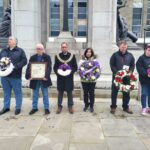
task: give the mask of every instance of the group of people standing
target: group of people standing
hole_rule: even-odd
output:
[[[62,102],[64,92],[67,92],[68,104],[68,110],[70,114],[74,114],[73,104],[74,106],[73,96],[74,82],[74,74],[79,68],[84,63],[90,62],[89,65],[91,65],[91,61],[96,62],[98,67],[98,60],[96,60],[94,52],[92,48],[87,48],[84,52],[83,56],[79,63],[79,67],[78,67],[75,55],[68,51],[68,44],[64,41],[61,45],[61,52],[55,56],[55,60],[53,69],[57,77],[58,100],[56,113],[60,114],[63,108]],[[29,114],[32,115],[38,111],[38,99],[39,89],[41,89],[43,97],[44,110],[46,115],[50,113],[49,98],[48,91],[48,87],[52,85],[52,82],[50,76],[52,70],[52,66],[51,57],[46,53],[43,45],[40,43],[36,45],[36,54],[30,57],[29,62],[27,66],[25,76],[27,80],[30,80],[30,88],[33,90],[32,95],[32,108]],[[0,112],[0,115],[10,111],[10,106],[11,92],[13,89],[15,96],[16,102],[15,115],[19,115],[21,111],[22,101],[22,69],[27,63],[27,59],[24,50],[17,46],[17,39],[14,37],[9,37],[8,42],[8,47],[4,49],[0,52],[0,58],[9,57],[14,67],[12,72],[8,76],[1,77],[1,81],[3,90],[4,100],[4,104],[3,108]],[[117,100],[118,88],[114,84],[114,77],[117,72],[125,67],[129,70],[133,72],[135,67],[135,60],[132,54],[127,51],[127,44],[125,41],[121,41],[119,45],[119,50],[112,55],[110,59],[110,66],[113,74],[112,79],[111,109],[111,113],[115,113],[117,105]],[[143,115],[150,113],[150,75],[147,70],[150,68],[150,47],[148,44],[143,55],[139,58],[136,64],[139,75],[139,79],[141,84],[142,92],[141,94],[142,112]],[[81,82],[83,90],[84,105],[83,110],[84,111],[90,110],[90,112],[94,112],[95,92],[96,81],[95,78],[100,70],[94,67],[94,69],[84,71],[81,67],[81,71],[85,76],[89,74],[94,70],[96,76],[92,76],[93,80],[86,79],[86,76],[81,77]],[[31,73],[31,63],[43,62],[47,64],[44,78],[40,79],[36,79],[32,78]],[[130,92],[123,92],[123,102],[122,106],[124,111],[130,114],[134,113],[129,108]],[[62,75],[58,72],[58,68],[62,65],[68,65],[71,69],[70,73],[66,76]],[[146,108],[146,99],[148,95],[148,111]]]

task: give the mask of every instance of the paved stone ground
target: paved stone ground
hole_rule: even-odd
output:
[[[79,99],[75,99],[75,114],[72,115],[68,113],[66,103],[66,99],[64,99],[64,106],[63,111],[60,115],[55,114],[57,101],[55,99],[51,99],[51,114],[47,116],[43,115],[44,113],[43,108],[42,99],[39,99],[39,111],[35,115],[29,116],[28,113],[31,108],[31,100],[28,98],[24,98],[23,103],[22,113],[18,116],[14,116],[14,104],[15,100],[12,99],[11,111],[4,115],[0,116],[0,150],[146,150],[150,149],[150,116],[145,117],[140,115],[140,103],[135,100],[131,100],[131,108],[135,114],[129,115],[122,111],[121,104],[121,100],[118,100],[118,106],[117,111],[115,115],[110,114],[109,111],[110,99],[96,99],[95,108],[95,113],[85,112],[82,111],[83,107],[83,103]],[[3,106],[3,102],[0,98],[0,108],[4,107]]]

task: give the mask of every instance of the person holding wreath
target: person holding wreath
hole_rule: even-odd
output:
[[[113,74],[112,77],[111,98],[111,111],[109,111],[113,114],[115,113],[117,105],[116,106],[118,92],[119,90],[117,86],[116,86],[114,82],[115,76],[116,75],[118,71],[125,69],[125,70],[133,72],[135,67],[135,60],[132,54],[127,51],[127,43],[124,41],[120,41],[119,46],[119,50],[117,52],[113,53],[113,54],[110,59],[110,67]],[[123,111],[124,111],[130,114],[134,113],[129,109],[130,93],[131,92],[122,92],[123,94],[123,105],[122,103]]]
[[[85,113],[90,105],[90,112],[94,112],[95,93],[95,90],[96,80],[100,75],[100,65],[99,63],[95,58],[94,52],[92,48],[87,48],[84,53],[83,56],[82,60],[80,60],[79,65],[79,74],[81,78],[82,88],[83,88],[84,100],[84,106],[83,111],[85,111]]]
[[[150,113],[150,45],[147,45],[145,51],[144,49],[144,54],[141,55],[137,61],[136,66],[139,76],[139,80],[141,85],[141,101],[142,109],[141,114],[143,115],[147,115],[147,113]],[[147,103],[146,100],[148,96],[148,110],[146,107],[147,104],[145,103]]]
[[[64,43],[61,43],[61,52],[55,56],[55,58],[54,71],[57,77],[57,81],[58,99],[58,107],[56,113],[56,114],[60,114],[62,110],[63,106],[62,107],[62,102],[64,91],[68,92],[67,93],[68,101],[68,110],[70,114],[72,114],[74,113],[73,106],[74,105],[73,101],[73,97],[72,92],[74,88],[73,80],[74,74],[77,70],[77,65],[75,55],[69,52],[68,51],[68,44],[66,42],[62,42]]]
[[[13,89],[14,92],[16,101],[15,114],[15,115],[19,115],[21,113],[22,101],[22,71],[23,67],[27,64],[27,60],[26,55],[23,49],[19,47],[18,46],[18,41],[16,37],[10,36],[8,39],[8,47],[3,49],[0,53],[0,73],[2,86],[4,97],[4,104],[3,108],[0,112],[0,115],[4,114],[10,111],[11,97],[11,93]],[[7,69],[9,68],[5,67],[10,65],[8,64],[12,64],[11,73],[10,71],[8,75]]]
[[[30,80],[30,88],[33,89],[32,102],[32,110],[28,113],[31,115],[37,112],[38,110],[38,100],[39,90],[41,87],[43,98],[44,107],[45,111],[45,115],[49,114],[50,113],[49,108],[49,100],[48,91],[48,87],[52,85],[51,78],[50,79],[51,69],[51,57],[45,53],[44,46],[40,43],[36,45],[36,54],[35,54],[32,56],[30,58],[26,71],[26,79]],[[43,77],[40,77],[41,70],[38,67],[38,69],[34,74],[30,74],[32,73],[32,66],[35,64],[41,64],[45,65],[45,69],[43,73]],[[37,76],[37,77],[34,76],[38,75]],[[38,76],[39,74],[39,78]]]

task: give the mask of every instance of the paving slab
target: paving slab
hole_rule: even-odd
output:
[[[150,135],[146,135],[142,136],[144,135],[139,135],[140,138],[143,143],[144,143],[148,150],[150,150]]]
[[[72,123],[72,115],[68,114],[69,113],[65,114],[64,113],[59,115],[58,115],[54,113],[46,117],[45,118],[39,132],[41,133],[54,132],[69,132],[71,131]]]
[[[126,138],[127,137],[109,137],[111,138],[107,138],[108,148],[110,150],[148,150],[144,144],[143,145],[142,141],[140,141],[140,139],[134,137],[130,137]]]
[[[73,143],[99,143],[103,138],[104,140],[104,137],[100,123],[99,124],[96,122],[75,122],[72,126],[72,128],[70,140]]]
[[[101,119],[101,123],[103,131],[104,131],[104,135],[107,136],[136,136],[136,134],[133,127],[132,126],[127,120],[123,119]]]
[[[150,136],[150,115],[149,117],[145,116],[146,117],[142,116],[140,117],[132,118],[128,118],[128,121],[131,123],[135,130],[137,134],[149,134]]]
[[[69,140],[70,134],[66,133],[62,133],[63,132],[59,133],[52,133],[42,134],[38,134],[33,142],[32,146],[31,146],[30,150],[68,150],[69,146]]]
[[[29,150],[32,143],[34,139],[34,137],[23,137],[19,136],[21,137],[0,137],[0,150]]]
[[[101,140],[100,143],[101,144],[77,144],[79,143],[75,144],[70,144],[69,150],[108,150],[108,146],[105,140]]]
[[[33,117],[28,116],[30,117],[12,116],[8,117],[8,116],[5,118],[1,118],[0,121],[0,136],[35,136],[40,128],[40,127],[43,122],[43,118],[39,117],[35,117],[31,116]]]

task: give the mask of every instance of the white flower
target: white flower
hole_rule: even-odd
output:
[[[89,66],[92,66],[91,62],[89,62]]]
[[[134,82],[129,83],[134,86],[137,84]]]
[[[130,85],[126,85],[126,89],[129,90],[130,90],[131,85],[130,87]]]
[[[85,71],[84,67],[79,68],[83,71],[84,69]]]
[[[100,72],[100,69],[96,69],[96,72]]]
[[[2,57],[0,61],[6,64],[7,66],[10,62],[10,59],[7,57],[3,57],[3,59]]]
[[[95,76],[92,76],[91,79],[94,80],[96,79]]]

